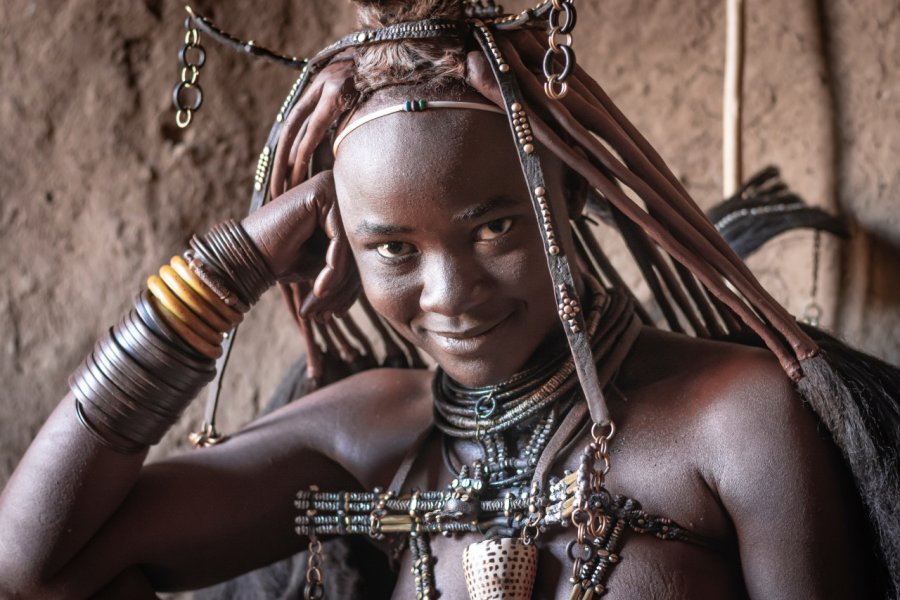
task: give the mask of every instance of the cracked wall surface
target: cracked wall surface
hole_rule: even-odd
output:
[[[207,39],[208,62],[201,75],[205,101],[190,129],[175,128],[170,93],[177,76],[176,54],[182,35],[182,3],[169,1],[8,0],[0,4],[0,248],[3,269],[0,279],[0,485],[4,482],[47,414],[66,390],[66,378],[99,335],[126,310],[148,274],[183,248],[192,233],[245,211],[258,154],[274,116],[294,78],[292,72],[226,51]],[[835,0],[784,2],[761,0],[748,3],[745,128],[745,176],[771,163],[779,166],[787,183],[809,202],[847,216],[855,233],[849,244],[824,240],[818,300],[825,309],[825,323],[861,347],[895,363],[900,359],[900,260],[900,204],[900,6],[893,0]],[[724,3],[717,0],[579,0],[575,47],[579,59],[653,143],[703,208],[718,202],[721,191],[721,95],[724,48]],[[302,347],[277,294],[269,294],[246,320],[225,384],[222,426],[228,431],[251,419]],[[353,27],[350,3],[288,2],[245,3],[207,0],[193,5],[235,34],[302,56],[309,54]],[[779,300],[799,315],[811,298],[812,234],[798,231],[776,239],[749,263]],[[203,404],[198,401],[153,454],[154,458],[183,448],[187,431],[199,422]],[[620,249],[609,240],[613,260],[625,266],[627,280],[638,281]]]

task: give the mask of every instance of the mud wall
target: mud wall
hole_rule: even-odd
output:
[[[0,338],[0,486],[48,413],[66,390],[66,378],[97,337],[127,309],[146,276],[184,247],[191,233],[245,212],[259,148],[294,74],[205,43],[211,56],[201,75],[206,102],[189,130],[176,129],[169,94],[177,76],[176,54],[182,35],[183,3],[168,0],[46,1],[4,0],[0,5]],[[894,0],[832,0],[789,2],[758,0],[748,2],[745,129],[745,175],[771,163],[779,166],[788,184],[810,202],[847,216],[855,234],[850,244],[824,239],[818,301],[825,310],[824,323],[863,348],[896,363],[900,358],[900,224],[897,217],[900,181],[900,8]],[[718,201],[721,193],[721,94],[724,48],[724,3],[720,0],[579,0],[575,47],[580,60],[654,144],[704,208]],[[246,319],[226,381],[221,425],[228,431],[251,419],[301,348],[294,326],[273,293]],[[236,34],[303,57],[352,28],[352,9],[348,2],[250,2],[203,0],[193,5]],[[751,265],[779,299],[798,315],[811,298],[812,233],[798,232],[777,239],[751,260]],[[183,446],[187,431],[201,419],[200,402],[153,453],[158,457]],[[613,260],[626,264],[620,251]]]

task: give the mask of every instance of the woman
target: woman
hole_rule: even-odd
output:
[[[866,545],[864,515],[839,452],[790,380],[814,377],[817,347],[704,230],[668,173],[637,135],[596,116],[605,97],[579,72],[566,101],[540,101],[543,90],[525,65],[546,50],[525,26],[504,32],[462,20],[462,2],[361,2],[364,31],[311,64],[275,152],[272,170],[263,170],[274,200],[248,217],[195,239],[189,261],[174,260],[73,377],[72,389],[42,429],[0,499],[0,536],[7,551],[0,556],[0,590],[10,597],[153,597],[153,590],[192,589],[256,568],[310,546],[310,596],[317,595],[319,536],[366,531],[402,562],[394,597],[465,597],[497,582],[487,564],[509,567],[503,586],[530,598],[530,566],[536,562],[535,593],[538,597],[576,598],[821,597],[859,597],[869,592],[867,553],[833,551]],[[346,311],[358,292],[399,335],[430,355],[440,369],[373,369],[345,378],[253,423],[224,443],[145,467],[146,448],[170,425],[191,394],[209,379],[221,337],[274,280],[293,285],[291,300],[304,317],[327,320]],[[592,270],[615,282],[583,233],[567,225],[588,203],[604,202],[643,262],[665,279],[675,305],[702,338],[749,333],[739,317],[774,351],[669,333],[639,324],[639,310],[623,287],[599,285]],[[577,115],[602,132],[628,168],[576,127]],[[649,213],[631,212],[617,180],[646,198]],[[673,273],[649,238],[686,266]],[[557,9],[550,4],[519,19],[523,23]],[[317,148],[333,152],[333,169],[325,169]],[[559,77],[550,75],[548,94],[560,96]]]

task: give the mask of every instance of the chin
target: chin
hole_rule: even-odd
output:
[[[471,347],[429,343],[434,341],[427,338],[419,347],[428,354],[441,369],[454,380],[467,387],[486,387],[507,381],[514,375],[526,369],[537,361],[550,360],[561,352],[568,352],[564,333],[561,327],[552,327],[542,338],[542,342],[535,344],[533,335],[508,335],[510,331],[521,333],[527,330],[513,323],[511,327],[503,327],[504,331],[496,331],[486,337],[490,340]]]
[[[444,357],[437,357],[431,354],[432,357],[442,370],[454,380],[467,387],[473,388],[491,386],[508,380],[515,374],[525,368],[528,356],[520,360],[511,360],[512,356],[508,355],[502,360],[487,358],[474,358],[462,360],[455,356],[451,361]]]

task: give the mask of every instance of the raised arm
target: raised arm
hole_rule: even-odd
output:
[[[258,492],[260,488],[303,484],[303,472],[332,472],[308,442],[289,444],[297,477],[277,477],[262,457],[276,449],[268,446],[270,438],[251,433],[241,436],[228,446],[142,469],[146,448],[160,427],[144,428],[148,422],[159,423],[159,411],[177,414],[179,409],[165,393],[168,379],[187,378],[181,365],[173,363],[168,371],[158,366],[128,371],[126,362],[106,363],[94,357],[95,366],[109,376],[103,381],[82,376],[80,394],[67,394],[41,430],[0,497],[0,591],[4,597],[27,597],[49,589],[64,591],[65,597],[91,594],[131,564],[137,562],[181,565],[190,558],[202,580],[205,572],[201,559],[172,549],[204,547],[200,556],[217,557],[214,532],[231,537],[244,523],[242,507],[252,505],[255,514],[281,518]],[[325,172],[291,190],[243,221],[243,228],[275,279],[288,280],[322,271],[322,261],[304,248],[319,227],[333,240],[325,262],[332,273],[317,284],[316,291],[322,299],[338,293],[349,258],[340,244],[331,172]],[[168,329],[169,342],[208,356],[212,351],[182,326]],[[255,544],[280,554],[287,550],[285,541],[268,544],[248,526],[245,540],[238,536],[236,540],[252,550]],[[249,443],[260,450],[256,460],[234,456],[234,449]],[[150,387],[158,391],[153,398],[138,396],[149,373],[155,377]],[[128,348],[133,352],[157,352],[147,339]],[[82,402],[80,416],[75,409],[86,395],[96,398],[96,406]],[[164,311],[152,301],[147,305]]]

